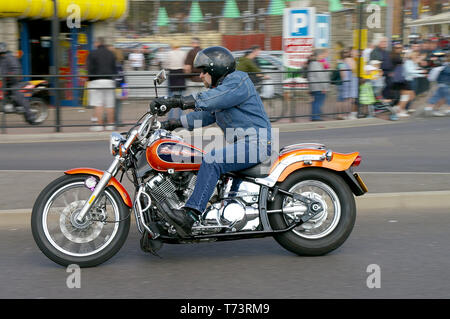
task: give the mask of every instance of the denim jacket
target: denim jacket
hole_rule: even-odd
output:
[[[234,71],[225,77],[223,81],[216,87],[193,95],[196,102],[196,107],[195,111],[181,116],[181,122],[184,127],[189,130],[193,130],[194,128],[207,126],[216,123],[225,134],[226,142],[233,143],[246,136],[252,139],[257,138],[260,143],[267,143],[271,141],[271,125],[261,100],[254,86],[247,73],[240,71]]]

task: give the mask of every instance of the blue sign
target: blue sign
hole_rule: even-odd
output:
[[[330,25],[331,27],[330,18],[331,20],[330,15],[326,14],[317,14],[316,17],[316,28],[315,47],[318,48],[329,48],[330,44]]]
[[[289,37],[314,37],[314,28],[315,20],[314,18],[315,12],[309,8],[307,9],[294,9],[290,11],[289,32]]]

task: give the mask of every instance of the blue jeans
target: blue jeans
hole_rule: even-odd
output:
[[[244,138],[233,144],[229,144],[224,148],[212,151],[204,156],[197,177],[195,188],[190,198],[186,203],[185,207],[193,209],[201,213],[203,213],[213,193],[220,176],[228,172],[240,171],[252,167],[265,160],[270,156],[271,150],[271,145],[266,142],[259,141],[259,144],[256,139],[248,138]],[[241,181],[233,181],[232,191],[236,191]]]
[[[326,98],[326,94],[320,91],[314,91],[310,93],[313,97],[312,106],[312,113],[311,120],[316,120],[320,119],[321,109],[321,108],[324,103]]]
[[[433,105],[437,104],[440,100],[445,99],[446,103],[450,106],[450,86],[442,84],[439,84],[438,88],[437,89],[429,99],[428,102],[429,104]]]

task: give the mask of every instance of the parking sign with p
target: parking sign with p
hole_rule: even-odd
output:
[[[289,19],[285,19],[284,32],[285,37],[314,37],[315,15],[315,8],[292,9],[286,8],[287,11],[285,17],[287,16]]]

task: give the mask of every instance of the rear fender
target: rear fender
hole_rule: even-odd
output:
[[[119,181],[118,181],[113,176],[107,185],[107,186],[111,186],[118,191],[118,192],[126,205],[127,206],[131,208],[132,207],[132,203],[131,198],[126,190]],[[66,175],[80,175],[80,174],[96,176],[97,178],[101,179],[104,173],[104,172],[96,169],[90,168],[78,168],[74,169],[68,170],[64,172]]]
[[[336,172],[343,176],[347,183],[353,183],[353,179],[348,176],[347,172],[359,154],[358,152],[347,154],[337,153],[333,152],[331,157],[327,157],[327,150],[321,149],[300,149],[284,153],[276,160],[270,170],[269,176],[264,178],[257,178],[256,182],[272,188],[277,183],[283,182],[287,177],[297,170],[311,167],[328,169]]]
[[[348,170],[351,166],[359,154],[358,152],[347,154],[337,153],[333,152],[332,158],[329,160],[325,159],[326,150],[297,150],[281,156],[279,158],[274,164],[270,173],[281,172],[278,176],[277,182],[282,182],[291,174],[296,170],[308,167],[317,167],[324,168],[339,172]]]

